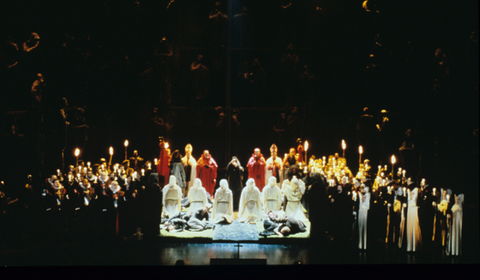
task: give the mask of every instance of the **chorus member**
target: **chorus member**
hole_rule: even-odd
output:
[[[197,178],[201,179],[203,185],[211,197],[213,197],[216,182],[217,172],[217,168],[218,168],[217,164],[210,154],[208,150],[205,150],[200,158],[197,162],[196,170],[197,172]]]
[[[267,186],[269,178],[272,176],[276,178],[276,183],[279,184],[283,178],[282,173],[282,160],[277,155],[278,150],[276,145],[274,144],[270,147],[271,157],[267,159],[266,163],[265,178],[265,183]]]
[[[462,236],[463,218],[463,214],[464,194],[455,195],[455,203],[451,210],[452,214],[451,237],[451,243],[450,254],[456,256],[460,256],[462,253]]]
[[[163,189],[163,205],[164,207],[163,216],[168,217],[172,217],[179,213],[181,209],[181,202],[182,192],[180,187],[176,183],[176,179],[174,175],[170,175],[169,182]]]
[[[221,186],[216,190],[215,195],[212,212],[212,218],[214,223],[231,223],[234,217],[233,210],[233,199],[232,192],[229,188],[228,183],[226,179],[222,179],[219,184]]]
[[[181,155],[179,151],[175,150],[172,155],[170,162],[170,175],[174,175],[176,178],[177,183],[182,190],[182,196],[183,198],[186,194],[185,190],[186,188],[186,176],[183,163],[182,163],[181,159]]]
[[[203,209],[208,204],[207,193],[205,189],[202,185],[202,183],[200,179],[196,178],[193,185],[190,189],[188,193],[188,198],[190,205],[188,213],[194,213],[199,209]]]
[[[407,252],[413,251],[414,252],[420,249],[420,247],[422,244],[422,239],[418,216],[418,209],[417,202],[418,192],[418,188],[415,187],[412,191],[408,190],[408,200],[406,232],[407,246]]]
[[[262,192],[262,198],[263,210],[266,216],[270,211],[278,212],[281,208],[282,196],[280,188],[277,185],[277,180],[275,177],[271,176],[269,179],[269,184],[265,186]]]
[[[197,164],[196,160],[192,157],[193,148],[191,144],[187,144],[185,148],[185,155],[182,159],[184,166],[186,182],[186,192],[188,195],[189,188],[193,186],[195,178],[196,179],[197,178],[196,173],[196,168]]]
[[[230,189],[232,190],[234,207],[234,211],[238,211],[238,207],[240,199],[240,195],[243,188],[243,182],[242,184],[243,177],[243,173],[244,169],[239,161],[236,156],[233,156],[232,159],[226,168],[226,176]]]
[[[253,178],[255,181],[255,185],[259,188],[260,192],[262,190],[265,183],[265,168],[266,164],[265,160],[263,156],[260,152],[260,148],[255,148],[253,153],[249,160],[247,165],[249,178]]]
[[[246,181],[246,187],[242,191],[240,199],[239,212],[238,211],[239,222],[243,222],[250,223],[254,224],[258,220],[262,218],[261,208],[262,208],[261,198],[261,194],[259,189],[255,185],[255,180],[251,178]]]
[[[303,221],[307,219],[304,214],[301,202],[302,197],[305,192],[305,185],[303,181],[299,180],[294,175],[289,184],[285,184],[288,180],[284,180],[284,185],[282,188],[284,195],[284,207],[286,215],[293,218]]]
[[[369,188],[364,186],[359,195],[359,203],[358,218],[359,240],[359,249],[367,249],[367,227],[368,211],[370,207],[370,195]]]

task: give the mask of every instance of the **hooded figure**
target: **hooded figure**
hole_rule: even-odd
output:
[[[254,153],[249,160],[247,165],[249,178],[253,178],[255,180],[255,184],[260,190],[261,191],[262,190],[265,183],[265,168],[266,164],[265,160],[263,156],[260,152],[260,148],[254,148]]]
[[[178,150],[175,150],[172,155],[170,162],[170,175],[174,175],[176,178],[176,183],[177,181],[179,186],[182,190],[183,197],[185,194],[186,180],[186,176],[183,163],[182,163],[181,159],[181,155]]]
[[[200,179],[196,178],[193,185],[190,189],[188,193],[188,199],[190,204],[189,213],[194,213],[199,209],[203,209],[208,203],[207,197],[207,193],[205,189],[202,185],[202,183]]]
[[[216,184],[217,170],[218,167],[216,162],[211,156],[208,150],[205,150],[201,157],[197,162],[196,170],[197,172],[197,177],[201,180],[203,185],[211,197],[213,196],[215,185]]]
[[[240,201],[238,216],[240,220],[238,222],[245,222],[254,224],[259,219],[262,217],[261,210],[262,209],[261,196],[259,189],[255,185],[255,180],[251,178],[246,181],[246,187],[242,191]]]
[[[277,182],[276,178],[272,176],[272,177],[269,178],[269,184],[265,186],[265,187],[262,192],[262,199],[264,210],[265,215],[266,215],[271,211],[277,212],[281,209],[282,195],[280,189],[276,184]]]
[[[186,188],[186,192],[188,193],[189,188],[193,186],[195,178],[197,178],[197,174],[196,169],[197,163],[195,159],[193,158],[192,153],[193,149],[191,144],[187,144],[185,148],[185,155],[182,159],[183,165],[184,163],[185,176],[187,185]]]
[[[166,185],[163,190],[163,198],[164,212],[164,216],[172,217],[179,213],[181,209],[181,202],[182,192],[180,187],[176,183],[176,179],[174,175],[170,175],[169,184]]]
[[[283,192],[285,196],[285,200],[284,205],[286,202],[285,211],[286,215],[301,221],[307,220],[302,208],[301,200],[303,195],[305,191],[305,185],[303,181],[299,180],[294,175],[289,184],[285,184],[282,188]],[[284,183],[287,181],[285,179]]]
[[[226,175],[231,191],[232,189],[233,196],[234,210],[238,212],[238,208],[240,197],[241,192],[243,188],[242,179],[243,181],[243,173],[244,169],[239,161],[236,156],[234,156],[226,168]]]
[[[232,191],[229,189],[227,180],[223,178],[220,182],[220,187],[216,191],[215,196],[212,213],[212,218],[214,223],[218,223],[223,222],[231,223],[233,219],[233,200]]]

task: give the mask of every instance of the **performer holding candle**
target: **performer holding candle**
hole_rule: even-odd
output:
[[[159,142],[160,152],[159,158],[158,160],[157,169],[159,184],[162,185],[164,184],[169,175],[169,168],[170,150],[168,147],[168,143],[164,141],[163,137],[159,137],[160,143]]]
[[[255,150],[254,148],[254,153],[249,160],[247,165],[249,178],[253,178],[255,181],[255,185],[259,188],[260,192],[262,190],[264,185],[265,185],[265,168],[266,164],[265,160],[263,156],[260,152],[260,148],[256,148]]]
[[[415,187],[413,190],[408,190],[408,197],[407,220],[406,230],[407,246],[407,252],[413,251],[414,252],[419,250],[422,244],[422,238],[420,226],[419,224],[418,213],[417,199],[418,195],[418,188]],[[410,185],[414,185],[413,181]]]

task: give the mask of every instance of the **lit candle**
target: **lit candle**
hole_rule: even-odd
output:
[[[433,193],[432,191],[433,196],[435,196],[436,190],[436,188],[433,188]]]
[[[87,167],[90,168],[91,162],[87,162]]]
[[[405,177],[406,171],[407,170],[402,170],[403,177]]]
[[[87,173],[87,167],[83,167],[85,168],[83,169],[85,174]]]
[[[307,173],[308,171],[307,166],[305,166],[304,171],[304,173]]]
[[[360,144],[359,149],[359,164],[361,164],[361,157],[363,153],[363,148]]]
[[[157,165],[158,165],[158,159],[156,157],[154,160],[154,164]]]
[[[109,150],[110,158],[109,163],[109,167],[110,167],[113,154],[113,147],[110,147]]]
[[[344,140],[342,138],[342,146],[343,154],[343,158],[345,158],[345,154],[346,144]]]
[[[57,169],[57,174],[60,175],[60,169]]]
[[[307,155],[308,145],[308,141],[305,141],[305,163],[307,163]]]
[[[137,172],[135,171],[132,176],[132,180],[135,180],[137,176]]]
[[[400,166],[398,169],[397,176],[400,177],[402,173],[402,169]]]
[[[78,165],[78,157],[80,153],[80,151],[77,147],[75,150],[76,164],[77,167]]]
[[[145,176],[145,170],[143,169],[141,169],[141,172],[142,176]]]
[[[396,159],[394,155],[393,154],[391,158],[392,168],[392,180],[394,177],[394,166],[396,162]]]
[[[422,188],[422,190],[425,185],[425,178],[422,178],[421,184],[420,185]]]
[[[151,163],[149,162],[147,166],[148,166],[148,170],[151,170]]]
[[[125,140],[124,144],[125,148],[125,161],[127,158],[127,148],[129,144],[128,140]]]

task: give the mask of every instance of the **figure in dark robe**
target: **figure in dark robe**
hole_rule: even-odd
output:
[[[226,168],[226,178],[227,180],[233,195],[233,205],[234,211],[238,211],[238,208],[240,199],[240,195],[243,188],[242,179],[243,181],[243,173],[244,169],[239,161],[235,155]]]

